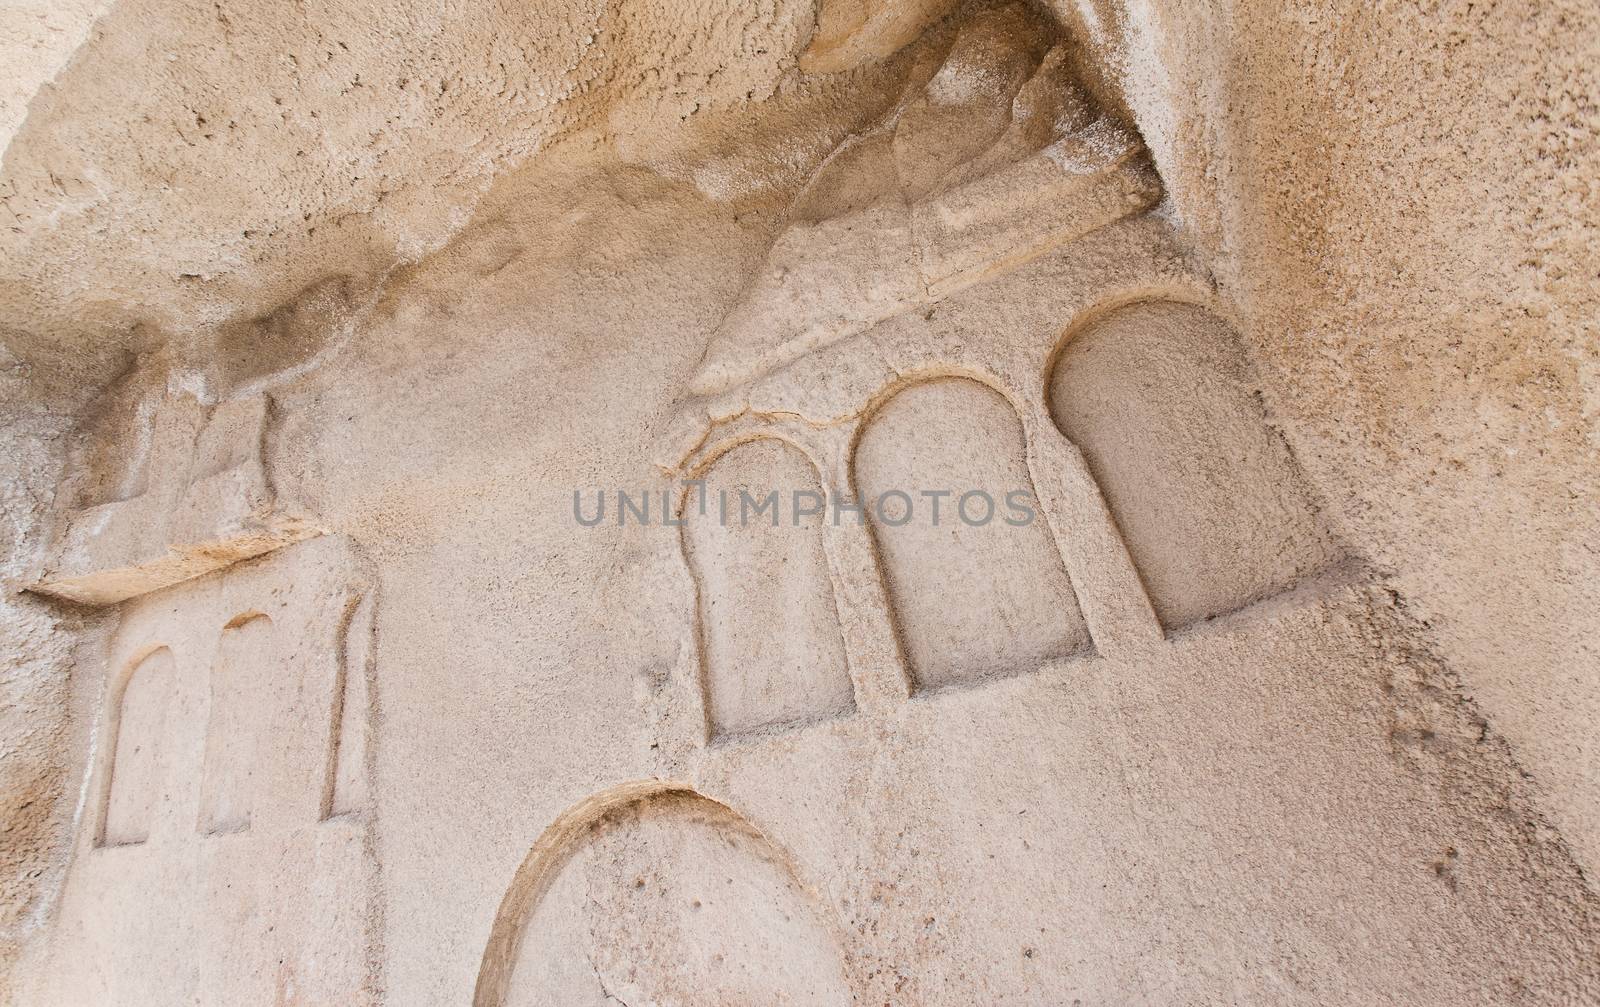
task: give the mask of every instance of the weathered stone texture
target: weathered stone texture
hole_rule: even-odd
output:
[[[1187,3],[1116,0],[575,4],[116,0],[0,12],[0,583],[0,1003],[476,1004],[1586,1003],[1600,1001],[1600,346],[1600,15],[1592,3]]]

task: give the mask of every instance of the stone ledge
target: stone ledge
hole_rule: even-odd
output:
[[[272,411],[265,395],[223,403],[207,409],[181,394],[163,401],[152,424],[159,437],[175,428],[192,432],[152,451],[144,466],[144,493],[87,507],[63,517],[50,556],[26,590],[91,606],[116,604],[325,533],[303,509],[277,499],[261,449]]]

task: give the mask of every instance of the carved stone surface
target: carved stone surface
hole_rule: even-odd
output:
[[[371,587],[341,539],[326,538],[162,591],[128,606],[111,644],[98,732],[110,740],[90,766],[87,844],[81,840],[58,910],[63,937],[55,952],[82,965],[56,974],[52,1002],[73,1003],[236,999],[268,1003],[288,989],[307,1003],[358,1003],[373,994],[374,897],[369,808],[362,798],[370,768]]]
[[[709,729],[716,736],[851,712],[855,706],[823,543],[824,516],[793,517],[793,493],[821,493],[814,469],[802,453],[781,441],[767,439],[741,444],[717,459],[705,474],[703,514],[699,489],[693,490],[683,506],[685,548],[697,583]]]
[[[201,783],[200,831],[211,835],[249,830],[257,793],[275,759],[273,732],[280,727],[270,713],[281,706],[281,643],[271,617],[258,612],[247,612],[233,617],[222,629],[210,675],[210,690]]]
[[[0,16],[0,645],[0,1005],[191,1005],[1005,1005],[1600,1005],[1600,464],[1598,6],[1590,0],[1310,4],[1086,0],[518,3],[494,0],[22,0]],[[599,495],[612,509],[589,523],[571,505]]]
[[[955,292],[1155,204],[1162,190],[1136,135],[1095,112],[1092,103],[1071,77],[1064,48],[1045,45],[1048,37],[1020,4],[982,12],[961,30],[939,69],[921,90],[876,130],[840,147],[796,203],[797,220],[774,241],[764,263],[714,335],[690,390],[700,395],[716,394],[902,313],[924,309]]]
[[[166,587],[321,533],[321,528],[302,510],[276,496],[262,451],[270,420],[271,402],[265,394],[209,406],[181,393],[159,403],[143,437],[145,456],[130,459],[120,481],[134,486],[134,494],[61,515],[59,537],[31,590],[90,605],[110,604]]]
[[[727,807],[688,791],[667,791],[611,808],[591,823],[576,848],[551,852],[562,859],[520,926],[518,956],[510,966],[503,996],[483,988],[476,1002],[483,1007],[562,1007],[619,1003],[782,1003],[834,1006],[851,1000],[837,937],[783,852]]]
[[[854,455],[856,487],[865,499],[878,500],[886,493],[907,494],[869,512],[911,674],[920,688],[933,688],[1033,670],[1090,648],[1089,635],[1053,539],[1038,511],[1038,500],[1028,473],[1023,432],[1010,403],[987,386],[963,377],[917,383],[896,393],[868,419]]]
[[[1170,633],[1298,589],[1340,580],[1343,551],[1322,525],[1286,443],[1272,430],[1232,330],[1204,308],[1200,279],[1162,268],[1157,233],[1143,224],[1106,230],[1051,254],[1029,269],[998,275],[952,297],[933,313],[880,322],[854,341],[814,351],[738,389],[682,405],[663,465],[685,475],[702,470],[723,451],[750,459],[738,478],[756,495],[811,482],[749,447],[765,438],[801,446],[822,478],[817,491],[858,501],[871,536],[858,535],[830,509],[821,531],[857,702],[886,713],[914,690],[988,682],[1106,653],[1144,655]],[[794,615],[829,600],[817,574],[795,576],[783,554],[747,531],[722,538],[722,565],[788,571],[785,577],[749,578],[738,592],[743,607],[710,609],[701,571],[700,631],[706,640],[746,634],[766,651],[809,650]],[[1059,311],[1000,332],[1017,291],[1055,291]],[[738,660],[700,655],[713,722],[719,689],[727,690]],[[790,673],[796,708],[840,709],[830,689]],[[1190,514],[1229,530],[1196,535],[1184,522]],[[1153,268],[1106,272],[1105,261],[1151,263]],[[686,559],[695,568],[694,535],[685,535]],[[979,325],[991,333],[977,344],[966,334]]]
[[[1057,426],[1081,450],[1115,518],[1163,626],[1174,629],[1226,613],[1286,589],[1338,561],[1340,552],[1323,527],[1285,442],[1269,425],[1234,332],[1203,308],[1178,303],[1148,302],[1113,310],[1070,334],[1050,378],[1050,407]],[[1208,515],[1229,513],[1232,519],[1216,527]]]
[[[115,846],[142,843],[148,839],[152,820],[163,813],[173,787],[177,785],[175,709],[175,670],[172,652],[164,646],[137,660],[133,667],[110,678],[108,685],[114,712],[108,724],[107,738],[113,753],[99,787],[105,794],[100,827],[100,845]]]

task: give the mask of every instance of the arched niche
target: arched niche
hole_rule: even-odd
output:
[[[965,377],[930,379],[899,391],[870,417],[856,447],[853,462],[857,494],[868,510],[903,646],[918,688],[929,689],[1035,670],[1045,663],[1089,649],[1090,639],[1078,602],[1036,496],[1027,465],[1023,427],[1011,403],[989,386]]]
[[[823,540],[822,489],[814,466],[798,449],[780,440],[767,438],[744,442],[721,455],[704,474],[704,494],[691,487],[683,507],[684,550],[697,586],[706,708],[712,736],[735,734],[772,725],[804,722],[851,712],[854,701]]]
[[[261,783],[269,778],[273,748],[270,733],[277,724],[277,695],[281,686],[277,637],[272,620],[262,613],[243,613],[227,623],[220,636],[210,677],[210,698],[201,781],[200,831],[209,835],[247,831],[251,825]]]
[[[604,1007],[615,1003],[842,1004],[852,1002],[838,935],[794,871],[788,855],[728,807],[678,785],[652,783],[628,784],[585,802],[560,817],[542,836],[516,875],[498,914],[479,977],[474,1007]]]
[[[1073,335],[1060,352],[1048,380],[1049,406],[1058,429],[1081,450],[1114,517],[1162,625],[1170,631],[1226,613],[1289,588],[1334,561],[1338,549],[1322,525],[1287,446],[1269,422],[1238,338],[1227,323],[1199,306],[1151,300],[1112,310]]]
[[[112,751],[105,784],[99,839],[102,846],[133,845],[146,842],[160,807],[165,803],[172,776],[170,772],[173,749],[169,719],[175,701],[176,669],[172,651],[161,646],[138,660],[121,679],[111,713],[109,743]]]

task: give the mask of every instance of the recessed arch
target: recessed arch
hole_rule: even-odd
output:
[[[986,369],[965,365],[938,364],[909,370],[901,373],[893,380],[875,390],[858,414],[858,421],[851,447],[852,455],[877,414],[900,394],[916,386],[944,380],[965,380],[982,386],[999,398],[1005,400],[1020,417],[1024,404],[1006,383]]]
[[[1043,400],[1048,404],[1051,384],[1059,358],[1079,334],[1091,329],[1103,319],[1135,305],[1150,303],[1187,305],[1226,320],[1225,306],[1211,291],[1186,283],[1139,283],[1097,291],[1092,300],[1073,313],[1047,354],[1041,375]]]
[[[688,488],[681,504],[681,544],[695,585],[702,693],[709,737],[728,736],[777,725],[801,723],[849,713],[856,708],[823,535],[827,501],[820,475],[808,454],[784,438],[759,436],[738,440],[697,470],[700,488]]]
[[[649,997],[674,983],[692,982],[695,994],[714,1002],[774,1002],[760,991],[782,992],[801,1004],[850,1002],[839,933],[786,853],[732,808],[675,781],[647,780],[619,784],[587,798],[560,814],[542,833],[517,870],[498,909],[482,959],[473,1002],[478,1007],[574,1002],[560,984],[565,965],[573,965],[585,984],[623,983]],[[596,915],[605,934],[615,934],[623,946],[608,946],[598,962],[591,950],[561,945],[564,935],[538,925],[567,918],[575,911],[564,904],[540,918],[542,904],[563,897],[563,884],[587,853],[594,854],[581,911]],[[649,927],[664,912],[672,915],[675,926]],[[740,926],[750,912],[758,914],[762,925]],[[653,948],[633,940],[641,931],[651,934]],[[716,948],[715,960],[696,951],[700,945]],[[653,969],[657,962],[671,962],[672,969]]]
[[[139,652],[125,664],[109,685],[107,708],[106,759],[99,786],[99,809],[96,846],[125,846],[146,843],[159,810],[165,802],[172,754],[170,720],[177,685],[175,657],[166,645],[154,645]]]
[[[209,676],[209,705],[201,780],[200,832],[213,835],[247,831],[251,826],[259,791],[273,764],[270,742],[276,719],[276,694],[281,689],[277,633],[272,619],[258,610],[249,610],[236,615],[223,624]]]
[[[858,436],[852,458],[853,488],[868,512],[901,643],[918,688],[933,689],[1029,671],[1092,648],[1089,633],[1029,473],[1025,432],[1014,401],[991,381],[965,373],[938,372],[896,385],[877,399]]]
[[[1047,379],[1047,398],[1054,425],[1081,451],[1114,518],[1163,627],[1171,632],[1283,591],[1337,559],[1337,547],[1324,527],[1285,441],[1271,425],[1244,350],[1230,324],[1204,305],[1187,300],[1153,299],[1117,304],[1076,323],[1054,355]]]

